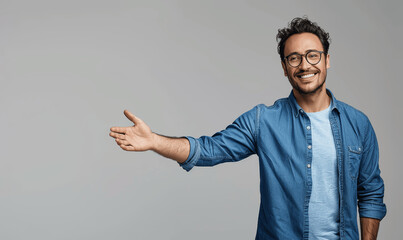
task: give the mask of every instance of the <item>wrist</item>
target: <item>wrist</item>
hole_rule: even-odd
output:
[[[151,143],[150,150],[155,151],[157,151],[159,144],[161,136],[160,136],[157,134],[153,132],[151,134]]]

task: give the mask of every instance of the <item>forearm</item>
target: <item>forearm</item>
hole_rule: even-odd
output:
[[[379,228],[380,220],[371,218],[360,218],[361,232],[361,240],[376,240]]]
[[[167,158],[173,159],[179,163],[182,163],[186,161],[189,155],[190,151],[190,145],[189,141],[185,138],[180,138],[168,137],[153,133],[154,143],[152,149],[152,150],[161,155]]]

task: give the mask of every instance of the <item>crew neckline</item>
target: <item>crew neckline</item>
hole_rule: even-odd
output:
[[[330,102],[329,106],[325,109],[320,111],[314,112],[306,112],[307,115],[319,115],[324,114],[330,112],[330,109],[332,105],[332,102]]]

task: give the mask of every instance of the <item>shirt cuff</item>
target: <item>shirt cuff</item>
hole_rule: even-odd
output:
[[[190,146],[190,150],[189,155],[186,161],[182,163],[178,163],[183,169],[189,172],[196,164],[199,158],[200,154],[200,148],[199,143],[195,138],[187,136],[186,138],[188,139]]]
[[[382,220],[385,216],[387,211],[386,208],[385,204],[381,203],[359,203],[359,211],[360,217],[368,218],[372,218]]]

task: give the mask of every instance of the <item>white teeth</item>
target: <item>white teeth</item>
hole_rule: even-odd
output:
[[[316,74],[306,74],[308,75],[304,75],[300,76],[300,78],[304,78],[302,79],[307,78],[314,76]]]

